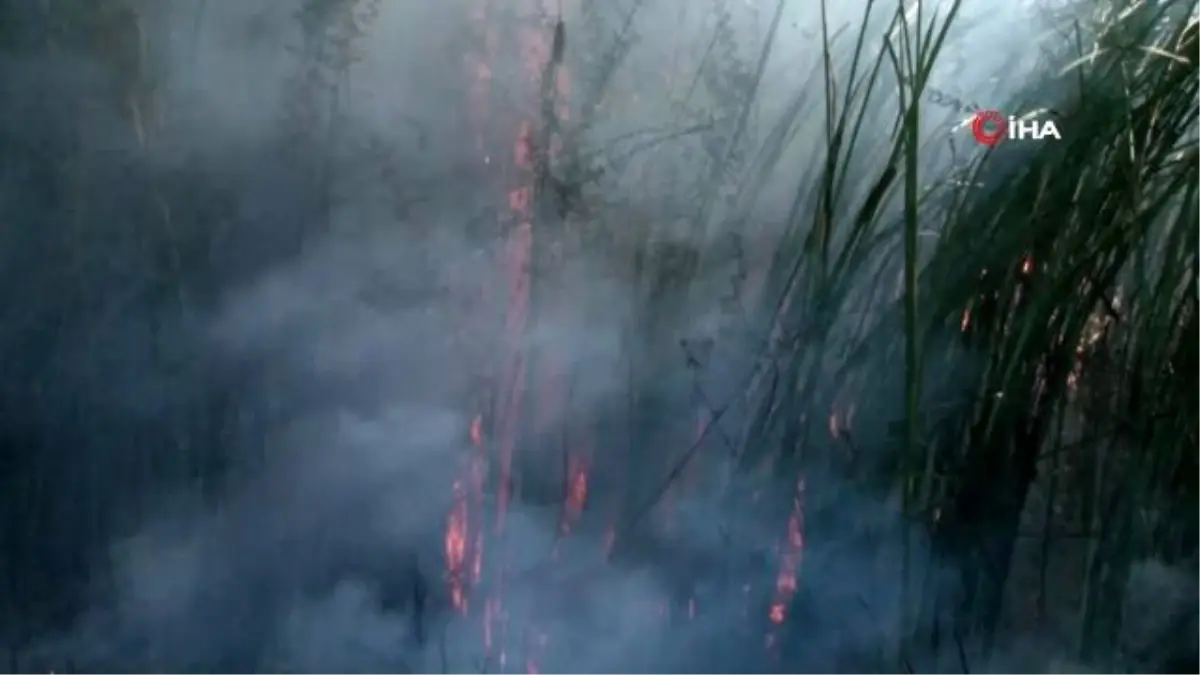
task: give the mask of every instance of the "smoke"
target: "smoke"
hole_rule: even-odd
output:
[[[0,66],[4,176],[0,181],[0,219],[17,224],[2,234],[7,312],[2,355],[15,374],[5,398],[5,452],[48,452],[33,474],[60,479],[59,501],[41,523],[51,543],[13,555],[9,582],[39,589],[14,598],[3,625],[18,670],[273,672],[456,672],[537,668],[564,671],[768,671],[782,662],[806,670],[890,669],[886,644],[897,620],[896,569],[878,569],[865,532],[898,528],[896,505],[853,493],[837,500],[843,518],[818,522],[806,547],[794,628],[771,624],[764,601],[776,583],[788,512],[773,520],[713,493],[679,496],[676,521],[608,558],[609,526],[597,505],[564,537],[559,505],[517,500],[502,514],[490,505],[472,517],[506,520],[504,539],[484,553],[504,574],[476,586],[470,620],[455,611],[442,541],[462,471],[472,454],[473,410],[463,393],[487,388],[466,356],[479,331],[463,317],[503,315],[506,299],[494,236],[478,236],[506,206],[481,185],[477,168],[503,158],[479,157],[462,97],[468,2],[362,2],[367,33],[343,35],[350,63],[344,72],[306,72],[305,14],[337,3],[270,0],[178,1],[139,5],[144,75],[159,85],[146,106],[97,55],[7,56]],[[671,296],[663,304],[660,344],[636,345],[645,372],[627,373],[628,329],[646,299],[615,261],[582,243],[555,291],[564,301],[519,338],[529,352],[553,346],[561,369],[575,373],[567,403],[545,428],[580,415],[599,419],[601,453],[617,445],[630,381],[655,383],[686,402],[699,380],[714,410],[739,389],[755,338],[726,345],[725,367],[696,377],[678,338],[712,332],[712,317]],[[599,147],[622,134],[672,124],[671,103],[644,84],[645,74],[660,69],[665,35],[703,47],[711,19],[697,10],[650,3],[636,25],[643,38],[621,65],[606,115],[586,139]],[[644,169],[671,165],[684,183],[699,177],[684,153],[694,139],[669,147],[665,164],[640,160],[601,180],[603,204],[636,229],[663,216],[671,182]],[[797,85],[791,63],[814,59],[813,11],[794,2],[763,93],[764,116],[781,109]],[[661,441],[676,430],[653,418],[635,433],[646,443],[627,453],[668,469],[688,449]],[[995,88],[986,80],[1005,58],[988,56],[952,77],[966,98]],[[1020,19],[988,7],[989,40],[975,55],[1005,52],[1005,27]],[[84,579],[54,597],[68,608],[26,620],[45,588],[68,576]],[[491,650],[476,617],[492,592],[505,599]],[[495,99],[525,95],[529,84],[498,66],[491,76]],[[631,502],[649,505],[662,478],[631,466],[641,488]],[[524,479],[558,489],[563,468],[557,457]],[[774,4],[760,3],[758,18],[736,28],[755,45]],[[708,449],[747,421],[736,410],[714,426]],[[622,481],[598,475],[588,504],[603,503]],[[622,113],[619,102],[640,88],[648,103],[637,112]],[[839,6],[832,25],[856,23],[860,7]],[[761,207],[767,215],[786,212],[786,194]],[[56,161],[79,157],[80,165],[58,178]],[[701,243],[682,235],[662,237],[686,250]],[[47,558],[73,568],[30,573]],[[493,333],[486,348],[511,347]],[[503,485],[481,496],[493,505]],[[588,43],[570,27],[571,45]],[[772,486],[790,501],[791,485]]]

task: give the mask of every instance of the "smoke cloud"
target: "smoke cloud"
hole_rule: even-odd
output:
[[[788,510],[769,517],[724,495],[762,488],[763,480],[729,474],[717,488],[672,494],[674,517],[668,526],[649,514],[686,447],[696,408],[722,417],[705,433],[703,453],[723,453],[750,419],[743,407],[724,410],[754,366],[758,333],[722,342],[716,353],[700,354],[718,319],[681,289],[651,305],[623,255],[651,221],[661,224],[654,250],[684,257],[729,233],[685,230],[695,205],[672,191],[699,180],[702,116],[680,123],[677,81],[666,94],[659,74],[678,43],[702,60],[717,14],[693,2],[645,2],[595,122],[577,141],[630,159],[598,176],[582,204],[627,225],[602,246],[582,234],[565,242],[553,297],[537,298],[536,323],[514,337],[503,330],[510,292],[500,221],[511,205],[486,172],[511,180],[521,101],[539,95],[516,57],[489,64],[491,118],[505,154],[489,155],[476,145],[469,99],[472,2],[262,0],[129,2],[96,19],[111,27],[100,48],[86,49],[46,24],[49,10],[6,2],[20,46],[0,58],[0,202],[4,377],[2,456],[22,482],[33,476],[59,484],[38,515],[36,538],[5,524],[7,604],[0,611],[13,671],[172,672],[647,672],[871,671],[892,669],[897,569],[882,569],[865,533],[902,530],[894,500],[846,491],[833,516],[809,523],[793,614],[782,628],[767,613],[788,535]],[[476,452],[477,397],[497,390],[513,348],[552,356],[571,377],[515,454],[522,485],[504,486],[494,462],[469,523],[503,521],[503,535],[485,543],[485,578],[469,590],[464,617],[447,570],[447,524]],[[973,105],[994,106],[1006,87],[991,78],[1032,66],[1019,30],[1034,9],[967,2],[962,24],[934,84]],[[806,83],[795,64],[819,60],[817,6],[793,1],[766,69],[758,116],[776,117]],[[594,456],[621,451],[634,466],[595,469],[583,515],[563,530],[564,459],[538,450],[556,433],[581,434],[588,419]],[[572,63],[602,60],[635,2],[614,2],[589,19],[568,2],[565,51]],[[745,231],[754,267],[777,238],[796,176],[774,176]],[[775,8],[772,2],[726,4],[738,58],[753,65]],[[852,41],[864,3],[833,3],[830,27]],[[698,288],[725,285],[730,266],[704,262]],[[934,105],[929,131],[952,128],[960,111]],[[637,545],[611,541],[613,527],[644,522]],[[628,413],[632,388],[656,392],[640,414]],[[12,480],[13,498],[24,504],[43,488]],[[487,420],[485,445],[503,444],[503,424]],[[797,488],[789,482],[766,490],[786,506]],[[629,136],[665,137],[646,155]],[[631,335],[632,324],[654,325],[653,338]],[[928,557],[927,545],[914,535],[911,554]],[[951,161],[931,149],[931,170]],[[358,32],[339,11],[353,5]],[[673,75],[686,83],[696,62]],[[42,49],[43,38],[73,47]],[[572,82],[580,99],[591,84]]]

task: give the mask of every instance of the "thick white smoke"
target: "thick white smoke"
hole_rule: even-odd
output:
[[[19,666],[122,671],[461,672],[496,669],[478,625],[451,611],[442,542],[455,482],[470,451],[472,414],[462,393],[481,386],[463,347],[476,336],[462,318],[480,310],[461,307],[464,289],[483,289],[504,302],[503,276],[488,238],[468,234],[469,227],[491,228],[506,205],[487,193],[474,174],[485,160],[472,144],[465,101],[468,0],[363,0],[365,34],[348,36],[349,68],[306,85],[301,11],[313,0],[171,1],[139,4],[147,63],[160,84],[144,142],[106,131],[126,124],[119,115],[78,112],[78,134],[124,159],[97,165],[136,164],[157,190],[178,176],[219,185],[234,206],[202,214],[193,224],[220,250],[226,228],[242,228],[222,290],[205,302],[187,297],[184,318],[164,329],[177,337],[176,357],[193,364],[181,375],[112,367],[103,371],[140,416],[157,416],[156,402],[211,378],[236,383],[234,396],[254,401],[234,432],[191,443],[231,444],[230,478],[216,503],[194,499],[187,485],[151,495],[147,507],[115,529],[107,567],[86,590],[93,602],[65,629],[27,640]],[[775,667],[762,635],[770,629],[761,597],[746,595],[741,578],[767,589],[774,583],[787,514],[769,523],[706,493],[679,502],[676,528],[661,536],[661,551],[639,551],[607,563],[600,519],[562,539],[557,505],[514,504],[507,515],[505,604],[509,670],[537,667],[561,671],[766,670]],[[894,571],[876,569],[849,536],[807,549],[800,591],[803,629],[773,639],[793,641],[789,667],[820,671],[883,668],[895,618]],[[578,379],[571,392],[573,408],[597,414],[628,405],[621,357],[641,296],[609,259],[597,253],[571,262],[559,292],[570,300],[526,336],[527,345],[553,344]],[[675,94],[651,83],[677,44],[701,61],[714,24],[711,2],[648,0],[633,23],[639,36],[614,77],[604,114],[584,140],[596,148],[628,133],[677,126]],[[1033,32],[1043,11],[1033,4],[966,1],[932,86],[983,108],[1001,106],[1037,64]],[[820,63],[819,2],[789,2],[760,93],[758,140]],[[636,231],[663,217],[661,196],[674,189],[662,166],[691,184],[702,176],[676,146],[666,143],[656,159],[600,179],[603,203]],[[742,60],[754,64],[776,4],[764,0],[728,4]],[[102,79],[87,62],[37,63],[5,61],[4,71],[31,78],[49,69],[73,89]],[[896,527],[894,507],[852,494],[846,501],[860,527]],[[830,3],[828,24],[848,50],[865,7],[860,1]],[[931,102],[927,130],[932,147],[962,115],[954,106]],[[705,383],[715,406],[737,388],[749,357]],[[703,333],[711,317],[689,307],[670,319],[669,334]],[[575,3],[567,2],[567,52],[575,59],[588,44]],[[519,74],[496,70],[492,84],[496,101],[528,91]],[[765,222],[778,222],[791,196],[781,187],[760,206]],[[611,39],[632,0],[602,10]],[[813,137],[779,165],[802,167]],[[688,612],[690,597],[696,618],[666,626],[663,614]],[[688,448],[647,446],[637,452],[675,457]],[[677,354],[680,387],[692,385],[685,354]],[[554,485],[563,467],[546,466],[546,482]],[[895,9],[890,1],[875,9],[881,22]],[[796,175],[776,175],[778,185],[794,185]],[[321,220],[316,237],[303,223]],[[120,343],[139,333],[122,327]],[[946,11],[946,0],[923,11]],[[883,139],[888,128],[864,132]],[[311,137],[289,137],[293,126]]]

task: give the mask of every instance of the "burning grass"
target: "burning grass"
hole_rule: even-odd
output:
[[[1131,414],[1117,411],[1128,399],[1084,363],[1085,350],[1122,355],[1120,382],[1172,371],[1187,349],[1183,335],[1195,328],[1195,17],[1184,3],[1114,3],[1109,12],[1073,17],[1073,44],[1059,45],[1048,66],[1070,64],[1038,86],[1058,90],[1065,141],[972,155],[947,178],[921,170],[927,142],[920,130],[929,90],[936,106],[947,98],[928,81],[960,2],[928,10],[919,2],[900,15],[879,48],[872,47],[871,30],[894,9],[869,1],[850,55],[823,21],[819,33],[823,59],[810,86],[784,112],[760,148],[752,146],[748,123],[784,9],[780,2],[755,67],[744,71],[744,93],[719,138],[691,220],[703,233],[751,218],[757,191],[774,171],[808,114],[824,115],[825,139],[795,198],[755,294],[736,297],[741,322],[716,337],[718,343],[765,321],[774,337],[759,356],[751,391],[736,391],[745,428],[725,441],[735,447],[731,459],[718,459],[707,429],[666,475],[666,487],[649,493],[663,526],[682,487],[683,466],[709,478],[725,471],[767,468],[774,481],[787,476],[797,488],[788,501],[776,547],[774,591],[763,589],[768,651],[776,658],[798,585],[804,584],[806,493],[853,489],[900,497],[902,542],[896,562],[898,661],[992,660],[1018,534],[1031,490],[1050,489],[1043,528],[1042,565],[1052,556],[1054,523],[1066,508],[1081,508],[1097,520],[1083,578],[1085,598],[1074,643],[1084,659],[1124,659],[1112,638],[1120,601],[1096,584],[1156,550],[1129,551],[1132,523],[1115,514],[1137,508],[1131,495],[1163,490],[1179,459],[1150,464],[1111,452],[1090,470],[1105,478],[1076,477],[1069,485],[1041,459],[1072,440],[1073,429],[1099,419],[1077,401],[1081,389],[1108,401],[1104,416],[1126,419],[1122,433],[1137,433],[1157,457],[1181,457],[1196,440],[1195,425],[1172,413],[1167,399],[1140,399]],[[548,161],[531,162],[530,123],[556,131],[569,124],[562,101],[543,86],[543,118],[521,122],[516,163],[535,178],[510,202],[548,247],[579,221],[568,214],[538,213],[536,204],[551,197],[536,188]],[[728,254],[706,242],[691,260],[666,272],[638,246],[653,247],[653,228],[631,254],[634,278],[647,280],[647,303],[666,293],[716,305],[702,283],[713,260]],[[589,464],[564,447],[564,523],[587,511]],[[881,144],[863,130],[877,123],[879,97],[890,99],[889,80],[899,83],[894,135]],[[1120,313],[1120,325],[1096,328],[1116,294],[1139,299]],[[828,414],[829,439],[814,435],[811,427],[835,397],[854,412]],[[643,521],[638,515],[612,533],[637,548]],[[886,426],[899,413],[897,436],[855,435],[855,425]],[[873,371],[901,398],[902,411],[862,377]],[[733,402],[716,408],[706,397],[696,411],[716,426]],[[564,23],[553,23],[527,39],[562,42]],[[543,83],[555,80],[560,66],[539,47]],[[1145,465],[1136,478],[1111,474],[1111,462]],[[527,285],[553,287],[554,272],[539,266]],[[934,558],[919,560],[911,536],[932,541]],[[610,442],[592,462],[613,462],[622,452]],[[656,341],[652,321],[636,326],[642,340]],[[736,199],[720,206],[710,198],[731,190]],[[951,658],[939,654],[938,643],[958,645]],[[1156,378],[1155,395],[1177,391]],[[947,560],[954,561],[951,574],[931,570]],[[1153,518],[1164,526],[1175,516],[1165,510]],[[514,299],[509,317],[527,305]],[[978,589],[959,597],[962,583]],[[704,367],[688,353],[689,366]]]
[[[452,281],[460,302],[463,369],[461,451],[448,467],[433,601],[422,571],[412,572],[412,597],[395,603],[417,617],[419,647],[442,671],[543,671],[669,663],[656,646],[684,644],[732,670],[958,671],[1007,666],[1006,649],[1033,634],[1057,634],[1056,654],[1104,669],[1156,669],[1176,654],[1125,640],[1127,581],[1145,560],[1196,570],[1197,326],[1197,25],[1194,5],[1176,0],[1068,4],[1037,52],[1040,66],[1008,104],[1053,106],[1065,136],[1059,141],[982,150],[939,119],[977,106],[938,79],[967,2],[866,2],[849,27],[835,26],[833,3],[818,2],[816,25],[801,30],[809,61],[779,66],[789,18],[787,0],[746,8],[717,0],[697,22],[691,0],[670,6],[679,25],[703,24],[704,40],[647,40],[638,29],[658,7],[647,0],[620,3],[471,0],[463,9],[472,30],[459,72],[474,189],[493,207],[470,238],[494,257]],[[311,3],[310,31],[346,53],[375,15],[366,2]],[[340,84],[322,101],[320,76],[344,77],[352,62],[316,63],[301,93],[312,115],[337,114]],[[588,335],[598,324],[610,329],[617,347],[584,353],[562,336]],[[663,71],[648,75],[628,65],[638,49],[658,50]],[[613,630],[633,654],[604,654],[602,630]],[[619,127],[629,117],[666,122],[648,130]],[[425,634],[427,612],[446,628],[439,642]],[[156,190],[148,201],[173,225],[166,197]],[[595,289],[608,282],[622,289],[620,304]],[[17,514],[31,518],[36,500],[24,492]],[[135,133],[144,147],[156,130],[139,120]],[[331,211],[327,159],[319,199]],[[120,92],[122,102],[154,98],[140,90]],[[325,35],[324,23],[350,31],[336,40]]]

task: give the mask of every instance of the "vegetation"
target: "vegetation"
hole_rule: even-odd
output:
[[[717,0],[706,42],[678,47],[689,67],[665,89],[671,129],[610,137],[621,88],[654,87],[623,71],[648,1],[581,3],[557,17],[489,16],[495,22],[533,21],[551,46],[524,113],[533,122],[528,211],[504,216],[532,225],[529,314],[509,345],[485,339],[485,353],[523,344],[539,318],[568,315],[580,323],[606,315],[602,300],[570,299],[574,261],[599,259],[634,300],[621,332],[622,400],[578,410],[570,395],[595,366],[550,366],[567,348],[528,347],[524,412],[509,420],[503,381],[476,407],[489,440],[514,425],[514,477],[493,463],[489,494],[520,486],[517,498],[533,503],[570,502],[574,452],[592,466],[588,519],[613,530],[612,565],[648,558],[685,576],[692,558],[657,553],[670,497],[715,496],[723,508],[803,531],[798,593],[761,590],[789,608],[806,603],[805,583],[845,567],[874,566],[859,600],[875,644],[834,648],[824,668],[967,672],[1001,664],[1007,647],[1038,633],[1057,658],[1111,671],[1195,672],[1195,652],[1194,603],[1149,639],[1131,639],[1130,579],[1147,562],[1198,574],[1198,397],[1200,176],[1197,6],[1185,0],[1121,0],[1070,4],[1050,20],[1059,30],[1043,48],[1041,74],[1007,108],[1053,107],[1063,140],[963,151],[957,134],[927,131],[931,110],[964,107],[931,81],[964,0],[925,6],[866,0],[856,30],[835,30],[822,1],[818,62],[780,106],[762,103],[788,2],[773,2],[761,44],[739,44],[738,11]],[[150,424],[82,410],[69,433],[46,432],[65,396],[115,374],[109,365],[71,377],[60,355],[72,329],[98,332],[109,312],[136,312],[155,326],[178,326],[227,297],[239,280],[295,256],[332,229],[337,200],[337,148],[355,143],[339,125],[339,95],[378,6],[351,0],[307,0],[299,17],[306,37],[283,140],[291,154],[269,163],[300,195],[268,235],[236,219],[236,189],[192,165],[163,176],[135,162],[114,203],[104,201],[116,181],[89,168],[90,151],[52,127],[24,138],[0,127],[0,163],[21,168],[39,188],[13,199],[14,178],[0,184],[7,281],[0,356],[7,366],[0,445],[6,599],[0,631],[19,656],[37,633],[70,623],[110,539],[142,519],[144,506],[111,494],[117,475],[131,495],[184,487],[217,504],[226,480],[270,466],[256,431],[238,427],[248,383],[196,364],[167,329],[120,336],[152,345],[155,367],[198,380],[198,392]],[[158,77],[148,64],[138,2],[57,0],[36,14],[0,2],[0,41],[8,54],[83,54],[111,74],[105,104],[145,150],[170,136],[156,131]],[[772,667],[800,669],[812,664],[800,619],[778,629],[764,607],[760,620],[782,646]],[[113,454],[102,448],[124,433],[174,452]],[[554,434],[538,426],[536,406],[547,398],[565,398]],[[139,261],[122,279],[92,248]],[[54,250],[54,268],[29,269],[22,251]],[[64,466],[55,450],[69,445],[89,466]],[[570,115],[562,114],[561,70],[571,73]],[[637,192],[651,171],[667,193]],[[587,454],[568,441],[587,430],[593,439]],[[85,497],[51,500],[49,484]],[[763,207],[786,193],[782,218]],[[787,567],[788,541],[770,567]]]

